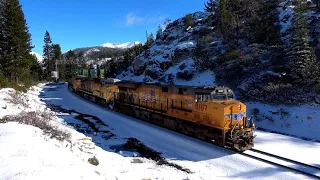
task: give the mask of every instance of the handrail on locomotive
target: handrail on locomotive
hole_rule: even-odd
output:
[[[254,133],[255,128],[256,128],[254,123],[253,120],[252,116],[248,117],[250,118],[244,117],[243,116],[243,121],[244,127],[242,124],[241,129],[248,128],[252,128]],[[233,127],[231,131],[231,139],[233,139],[233,133],[236,127],[239,127],[238,123],[239,125],[240,121],[239,121],[237,121],[237,122]],[[249,121],[250,122],[249,126],[247,126],[248,124],[247,122]]]

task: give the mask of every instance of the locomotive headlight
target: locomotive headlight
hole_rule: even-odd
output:
[[[245,128],[243,127],[245,126],[241,126],[241,129]]]

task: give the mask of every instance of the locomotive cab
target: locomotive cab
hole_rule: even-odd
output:
[[[196,95],[195,102],[197,103],[210,102],[211,106],[210,112],[213,116],[214,125],[219,128],[223,129],[223,136],[224,142],[222,142],[222,145],[242,151],[250,149],[253,147],[253,131],[255,126],[252,120],[247,118],[246,113],[246,105],[235,99],[235,95],[233,91],[229,88],[225,87],[206,87],[207,92],[203,93],[200,95]]]
[[[222,101],[231,100],[235,100],[235,95],[233,91],[231,89],[222,87],[219,87],[215,89],[211,94],[212,100],[215,101]]]
[[[251,118],[247,118],[246,113],[246,105],[235,99],[234,93],[231,89],[227,88],[218,88],[212,92],[212,100],[217,102],[221,101],[224,106],[225,129],[230,129],[227,133],[226,143],[232,145],[236,149],[240,151],[248,150],[252,148],[254,143],[253,142],[254,135],[253,134],[253,130],[255,126]]]

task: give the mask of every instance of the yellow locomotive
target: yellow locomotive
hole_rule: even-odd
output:
[[[253,121],[246,116],[246,105],[239,101],[235,100],[233,91],[225,87],[199,87],[171,85],[164,85],[152,83],[146,83],[125,81],[109,78],[91,78],[78,76],[73,78],[70,87],[79,95],[105,107],[111,108],[116,111],[172,130],[208,141],[212,141],[221,146],[235,149],[242,151],[252,148],[254,144],[254,137],[253,133],[255,127]]]

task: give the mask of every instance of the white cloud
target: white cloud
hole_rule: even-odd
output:
[[[137,16],[137,15],[131,12],[127,14],[126,17],[126,25],[131,25],[138,24],[146,20],[145,19],[145,18]]]
[[[130,12],[125,15],[125,19],[117,22],[121,22],[123,23],[118,23],[119,25],[127,27],[130,26],[138,25],[143,24],[149,24],[156,23],[158,24],[164,21],[167,18],[163,15],[157,14],[137,15],[139,14],[132,12]]]

